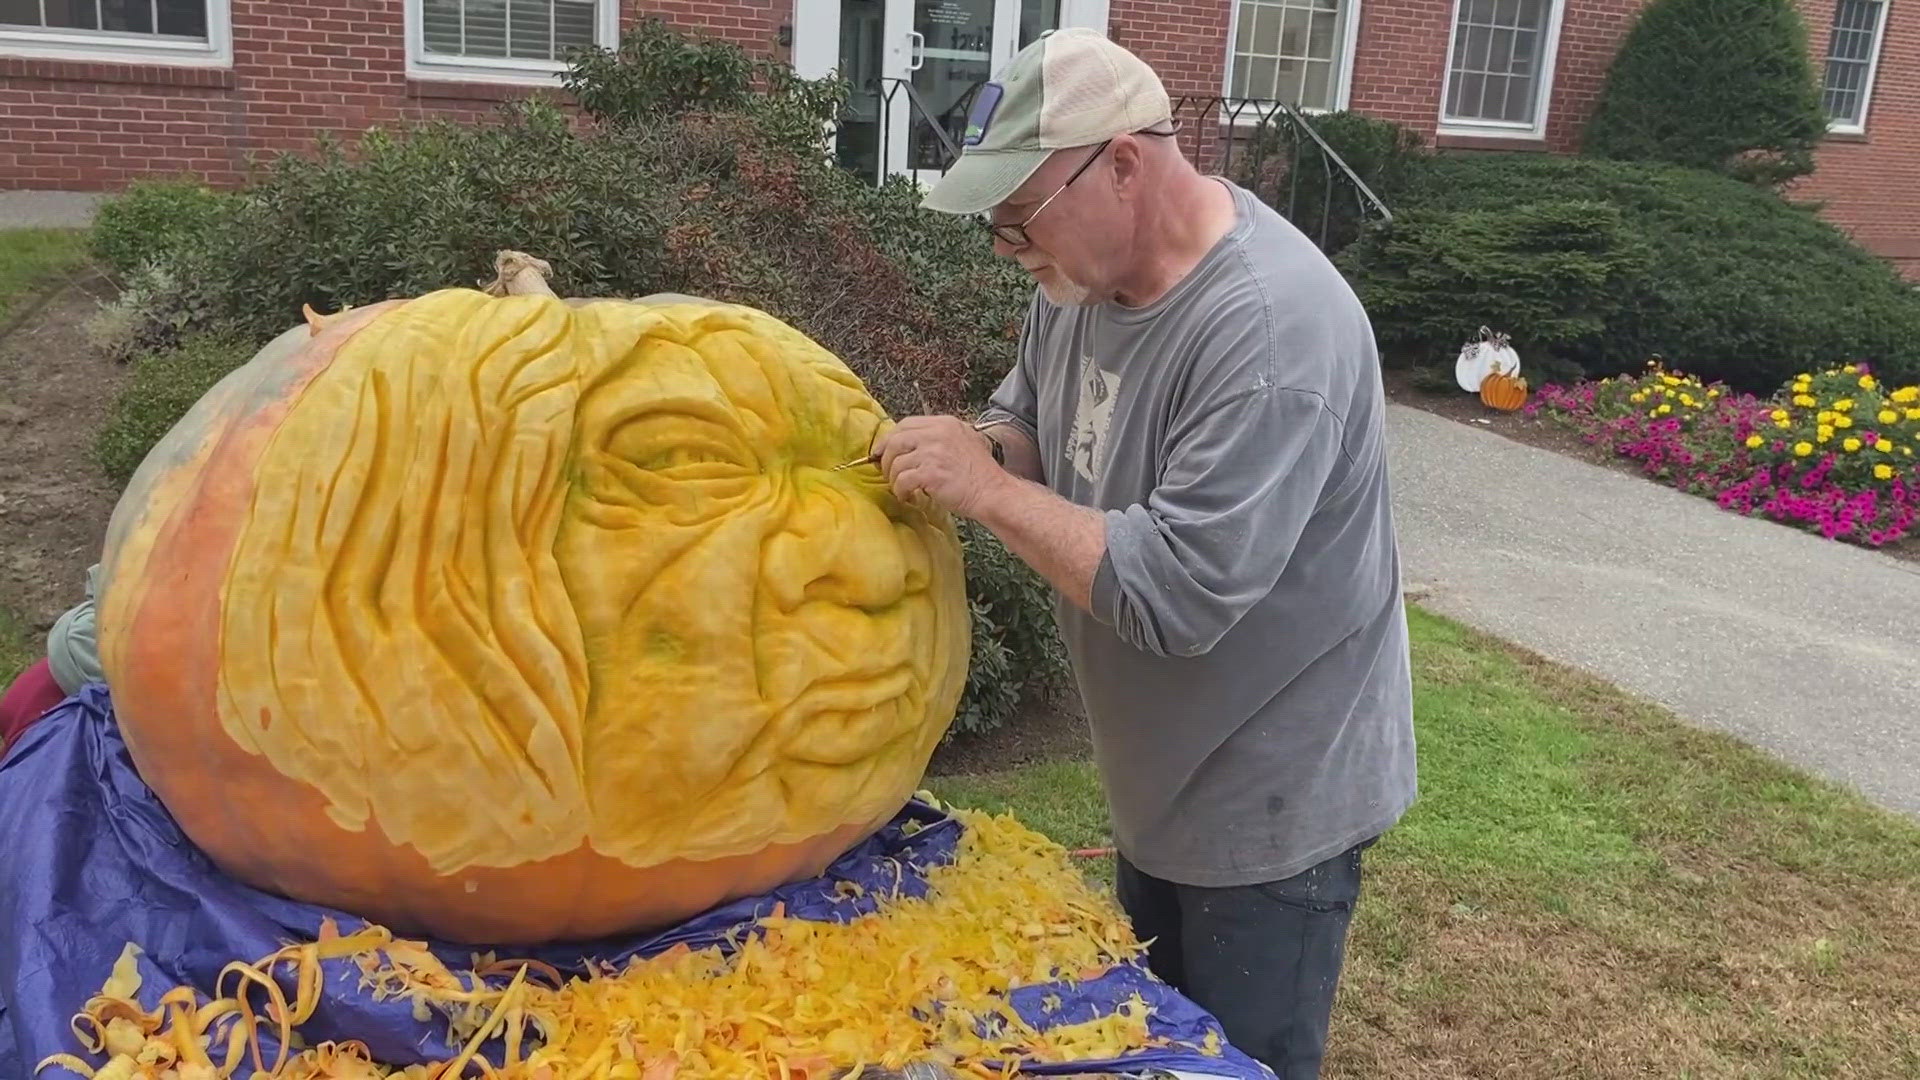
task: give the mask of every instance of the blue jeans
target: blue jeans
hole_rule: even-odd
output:
[[[1155,975],[1217,1017],[1230,1044],[1273,1070],[1279,1080],[1318,1080],[1352,912],[1360,892],[1362,854],[1371,839],[1288,879],[1245,886],[1212,888],[1176,884],[1144,874],[1121,857],[1117,861],[1117,894],[1140,939],[1149,939],[1148,962]]]

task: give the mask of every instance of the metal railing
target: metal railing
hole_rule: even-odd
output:
[[[1172,100],[1180,147],[1198,168],[1239,182],[1289,219],[1328,253],[1351,243],[1368,221],[1392,221],[1391,210],[1316,129],[1307,115],[1289,103],[1189,95]],[[905,160],[908,171],[943,175],[960,153],[959,142],[978,83],[944,107],[928,102],[907,79],[884,79],[869,87],[855,89],[835,133],[839,163],[875,183],[886,179],[888,161]],[[893,152],[904,138],[906,152],[896,158]]]

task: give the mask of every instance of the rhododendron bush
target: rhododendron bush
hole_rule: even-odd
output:
[[[1825,536],[1879,547],[1910,536],[1920,511],[1920,463],[1914,456],[1920,441],[1920,386],[1885,386],[1865,364],[1850,364],[1796,377],[1770,400],[1730,390],[1654,364],[1639,376],[1542,387],[1527,411],[1575,427],[1591,443],[1639,462],[1648,475],[1695,494],[1715,498],[1723,508],[1804,527]]]

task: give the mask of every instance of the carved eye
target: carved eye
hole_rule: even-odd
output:
[[[644,472],[678,480],[736,477],[757,470],[755,458],[739,437],[719,424],[686,415],[653,414],[621,425],[606,439],[605,448],[611,456]]]

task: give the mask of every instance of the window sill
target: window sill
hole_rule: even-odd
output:
[[[224,89],[235,87],[235,75],[230,67],[221,68],[121,61],[105,61],[0,55],[0,77],[56,81]]]
[[[134,66],[212,69],[232,67],[231,47],[222,27],[216,26],[214,35],[206,41],[135,34],[119,35],[97,35],[82,31],[43,33],[0,28],[0,58],[91,64],[107,63]]]
[[[552,84],[532,83],[513,83],[498,81],[477,82],[445,77],[425,77],[415,74],[407,78],[406,86],[408,98],[427,100],[482,102],[504,102],[539,97],[562,104],[570,99],[563,89]]]
[[[1547,152],[1549,148],[1546,139],[1534,136],[1506,136],[1440,131],[1434,137],[1434,146],[1438,149],[1459,149],[1522,152]]]
[[[1864,130],[1836,129],[1825,132],[1823,139],[1828,142],[1864,144],[1870,141],[1869,137]]]

